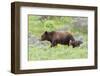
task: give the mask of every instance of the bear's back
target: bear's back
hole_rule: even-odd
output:
[[[63,39],[67,37],[70,37],[68,38],[72,37],[72,34],[68,32],[60,31],[56,31],[55,33],[54,31],[53,38],[58,39]]]

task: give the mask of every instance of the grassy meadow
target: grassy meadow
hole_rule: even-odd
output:
[[[88,47],[87,41],[88,43],[88,39],[87,36],[88,38],[87,32],[88,34],[87,30],[88,32],[87,27],[88,29],[87,22],[87,18],[85,17],[75,17],[63,16],[65,17],[57,16],[43,16],[29,15],[28,18],[28,59],[29,61],[36,60],[48,60],[65,59],[76,59],[87,58],[88,54],[88,49],[87,45]],[[52,47],[51,49],[50,45],[51,45],[49,41],[40,41],[41,35],[46,31],[68,31],[72,33],[74,37],[74,38],[79,40],[79,39],[83,40],[83,45],[82,43],[80,47],[71,48],[73,47],[71,46],[63,45],[59,44],[55,47]]]

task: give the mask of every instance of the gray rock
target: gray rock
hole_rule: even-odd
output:
[[[88,18],[86,17],[73,17],[73,25],[78,26],[76,27],[81,27],[89,25],[88,24]]]
[[[31,34],[29,34],[28,39],[28,43],[37,47],[40,47],[47,46],[51,43],[47,41],[40,41],[40,39],[35,36],[34,36]]]

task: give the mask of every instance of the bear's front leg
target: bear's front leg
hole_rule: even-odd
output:
[[[51,43],[51,47],[53,47],[57,45],[56,41],[53,40]]]

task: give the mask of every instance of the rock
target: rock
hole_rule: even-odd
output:
[[[30,33],[29,32],[28,39],[29,44],[33,44],[38,42],[36,41],[39,41],[39,39],[35,36]]]
[[[77,26],[78,27],[87,26],[88,24],[88,18],[86,17],[73,17],[73,25]]]
[[[40,39],[35,36],[31,34],[29,34],[28,39],[28,43],[37,47],[41,47],[50,45],[51,44],[47,41],[40,41]]]

